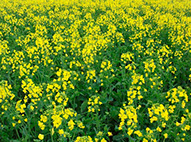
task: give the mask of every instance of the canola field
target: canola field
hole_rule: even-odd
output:
[[[1,0],[0,5],[0,142],[7,142],[120,142],[191,142],[191,137],[191,24],[191,0],[185,0]]]

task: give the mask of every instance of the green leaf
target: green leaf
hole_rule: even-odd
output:
[[[110,116],[113,118],[117,118],[119,113],[118,109],[119,111],[118,107],[114,106],[112,106],[110,110]]]
[[[86,99],[81,105],[81,112],[82,112],[86,109],[88,105],[88,101]]]

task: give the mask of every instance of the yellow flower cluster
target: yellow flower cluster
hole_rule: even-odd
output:
[[[24,113],[25,111],[23,110],[27,107],[26,106],[25,104],[21,104],[21,101],[23,100],[19,100],[18,102],[17,100],[16,107],[15,105],[16,110],[20,112],[20,113]]]
[[[137,130],[135,132],[134,130],[136,129],[138,121],[137,118],[137,113],[136,108],[132,107],[134,106],[128,105],[127,107],[124,103],[123,107],[124,105],[123,110],[121,107],[120,110],[119,117],[121,121],[119,126],[118,129],[120,130],[124,129],[122,130],[127,130],[127,134],[130,136],[133,132],[134,131],[134,133],[138,135],[140,138],[142,135],[142,133],[141,132]]]
[[[148,61],[143,62],[145,66],[145,70],[143,71],[148,72],[154,72],[156,67],[155,63],[154,65],[154,60],[152,59],[150,60],[146,60]]]
[[[92,138],[89,136],[84,136],[80,137],[76,137],[78,138],[74,141],[77,142],[93,142]]]
[[[110,69],[112,66],[111,62],[109,61],[102,61],[101,66],[101,68],[100,72],[106,71]]]
[[[15,95],[11,93],[11,92],[12,91],[8,90],[12,88],[10,84],[9,86],[7,81],[4,82],[0,82],[0,103],[3,104],[6,102],[10,101],[14,99]],[[2,105],[2,108],[5,109],[4,105]]]
[[[89,107],[88,105],[88,112],[91,112],[100,111],[99,105],[103,104],[101,103],[103,102],[99,101],[100,97],[98,96],[91,96],[93,97],[89,98],[88,103]]]
[[[172,104],[177,103],[181,101],[182,101],[182,108],[185,108],[185,106],[188,101],[188,97],[187,92],[183,89],[181,89],[183,88],[179,86],[178,88],[174,88],[167,92],[167,94],[166,98],[170,98],[167,100],[172,103]],[[184,99],[181,99],[182,98]]]
[[[92,80],[96,75],[95,70],[89,70],[91,71],[87,71],[87,76],[86,77],[87,83],[89,83],[91,79]]]
[[[7,43],[8,45],[8,41],[4,40],[1,40],[0,43],[0,55],[5,54],[9,53],[8,52],[8,48],[9,50]],[[2,34],[0,31],[0,36]]]
[[[122,61],[126,64],[127,61],[133,61],[134,58],[134,54],[133,53],[127,52],[128,53],[123,53],[121,56],[121,61]]]
[[[134,80],[130,83],[133,85],[137,85],[136,84],[140,85],[145,84],[145,80],[143,76],[143,75],[138,74],[136,73],[132,73],[134,74],[130,77]]]
[[[138,98],[138,100],[140,100],[144,97],[141,95],[140,88],[141,90],[141,86],[135,87],[137,86],[132,86],[129,88],[129,91],[127,91],[128,102],[129,100],[128,105],[129,105],[133,104],[133,100],[136,98]]]
[[[168,109],[166,109],[161,103],[160,105],[156,104],[157,105],[153,104],[154,105],[150,108],[148,108],[149,115],[150,119],[150,122],[153,123],[155,121],[162,121],[163,120],[168,121],[169,120],[169,116]],[[157,115],[158,116],[162,117],[158,119]]]

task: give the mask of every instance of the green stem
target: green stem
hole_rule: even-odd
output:
[[[16,128],[16,133],[19,139],[21,139],[21,137],[20,137],[17,129]]]
[[[51,138],[51,142],[54,142],[52,133],[51,124],[51,119],[49,114],[49,125]]]
[[[99,126],[100,122],[99,124],[98,112],[96,110],[96,129],[97,127],[99,131],[100,129],[100,124]]]

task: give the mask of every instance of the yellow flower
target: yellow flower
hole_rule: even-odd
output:
[[[59,129],[58,133],[61,135],[65,134],[64,133],[63,129]]]
[[[30,108],[33,112],[34,108],[33,105],[32,107],[31,105]]]
[[[157,140],[156,139],[152,140],[154,139],[151,139],[152,142],[157,142]]]
[[[93,88],[89,87],[88,86],[88,90],[91,90]]]
[[[156,128],[156,129],[158,132],[162,132],[161,128],[159,127]]]
[[[14,128],[16,124],[14,123],[12,123],[12,125]]]
[[[78,127],[84,129],[85,127],[82,122],[77,122]]]
[[[151,119],[150,117],[150,122],[153,123],[153,122],[158,120],[159,119],[155,116],[154,115]]]
[[[72,130],[73,130],[75,124],[72,119],[68,122],[69,129]]]
[[[101,137],[103,134],[102,130],[101,132],[100,130],[97,134],[98,137]]]
[[[45,126],[41,121],[38,121],[38,125],[42,131],[43,129],[44,131]]]
[[[164,122],[162,122],[162,127],[165,128],[166,127],[166,123]]]
[[[78,138],[74,141],[77,142],[93,142],[92,138],[89,136],[84,136],[80,137],[76,137]],[[98,139],[96,137],[95,140],[97,142]]]
[[[146,129],[147,134],[150,130],[150,128],[148,126]]]
[[[179,126],[181,124],[178,122],[176,122],[176,126]]]
[[[54,135],[54,128],[52,128],[51,131],[51,135]]]
[[[140,137],[142,137],[142,133],[138,130],[133,133],[136,134]]]
[[[41,141],[42,140],[44,139],[44,135],[43,134],[39,134],[38,137]]]
[[[110,132],[108,132],[108,136],[112,136],[112,133]]]
[[[107,142],[104,137],[101,141],[102,142]]]
[[[165,139],[168,138],[168,134],[166,132],[164,135]]]
[[[46,122],[47,122],[47,117],[43,115],[39,116],[41,117],[41,121]]]
[[[190,130],[190,126],[188,125],[186,125],[185,128],[186,130]]]
[[[186,103],[184,102],[186,101],[182,101],[182,108],[185,108]]]
[[[23,120],[26,122],[29,120],[26,118]]]
[[[144,138],[143,137],[143,142],[148,142],[148,140]]]
[[[51,118],[53,119],[53,123],[54,127],[58,128],[61,124],[62,122],[62,118],[58,115],[53,115]]]

